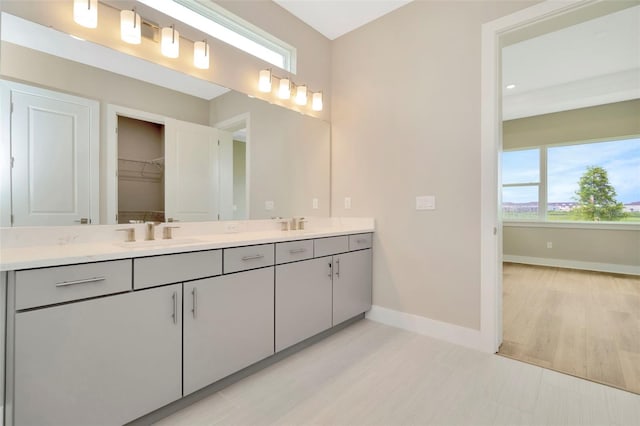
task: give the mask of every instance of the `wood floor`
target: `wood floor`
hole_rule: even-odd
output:
[[[507,358],[471,350],[367,320],[362,320],[335,334],[158,422],[158,426],[181,425],[513,425],[640,425],[640,396]]]
[[[640,394],[640,277],[556,268],[505,263],[503,285],[503,343],[500,354],[548,368],[634,392]]]

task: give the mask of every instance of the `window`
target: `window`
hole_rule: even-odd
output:
[[[502,174],[503,187],[502,194],[502,201],[503,219],[508,220],[534,220],[538,219],[540,212],[540,148],[504,152],[502,158],[503,169]]]
[[[581,221],[599,221],[631,223],[640,223],[640,137],[598,142],[566,145],[544,146],[532,149],[505,151],[502,156],[503,192],[502,212],[504,220]]]
[[[280,40],[252,24],[236,16],[209,0],[138,0],[142,3],[182,22],[194,28],[274,65],[285,70],[295,74],[296,70],[296,48]]]

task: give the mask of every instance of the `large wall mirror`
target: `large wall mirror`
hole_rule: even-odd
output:
[[[87,185],[95,189],[90,202],[95,223],[110,224],[135,220],[231,220],[299,216],[328,216],[330,193],[330,123],[289,110],[90,42],[73,39],[66,34],[19,18],[3,7],[0,77],[6,83],[2,93],[3,155],[17,153],[13,133],[16,108],[25,107],[24,121],[39,128],[40,140],[29,135],[24,155],[31,158],[22,181],[13,175],[21,172],[19,167],[5,169],[0,204],[2,208],[2,226],[67,225],[82,223],[85,216],[60,219],[75,201],[57,195],[58,189],[75,179],[82,181],[72,143],[50,146],[59,138],[66,141],[64,129],[56,136],[56,122],[42,111],[57,112],[48,104],[37,104],[44,99],[49,102],[48,93],[60,93],[65,108],[77,98],[88,100],[89,106],[97,111],[95,157],[87,158],[89,175]],[[36,89],[36,95],[16,106],[12,115],[9,104],[24,87]],[[83,60],[71,59],[73,51],[82,53]],[[155,77],[172,83],[163,87]],[[5,121],[12,123],[11,135],[6,129]],[[38,203],[46,207],[37,212]],[[12,158],[16,164],[24,159]]]

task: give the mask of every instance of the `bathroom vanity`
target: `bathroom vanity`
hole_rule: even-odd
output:
[[[371,307],[372,247],[373,219],[329,219],[312,220],[307,231],[281,231],[275,221],[244,221],[233,225],[217,223],[181,224],[175,239],[125,243],[119,226],[93,227],[91,231],[66,228],[3,230],[2,279],[6,284],[7,335],[5,423],[19,425],[56,425],[123,424],[180,399],[279,352],[364,313]],[[39,232],[39,246],[30,243]],[[55,232],[85,233],[62,236]]]

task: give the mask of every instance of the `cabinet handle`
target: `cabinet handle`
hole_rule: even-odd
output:
[[[260,254],[256,254],[258,255],[246,256],[242,257],[242,260],[245,261],[257,259],[261,259],[264,258],[264,255]]]
[[[82,279],[78,280],[62,282],[56,283],[56,287],[62,287],[80,284],[90,283],[102,281],[106,280],[106,278],[104,277],[94,277],[92,278]]]
[[[331,278],[332,278],[332,264],[330,261],[328,264],[328,277]]]
[[[296,248],[298,249],[293,249],[289,250],[290,255],[291,254],[294,254],[306,252],[306,249],[304,248]]]
[[[336,264],[336,277],[339,278],[340,276],[340,260],[339,258],[335,260]]]
[[[195,288],[194,287],[192,291],[193,305],[192,311],[193,315],[193,319],[197,317],[197,289]]]
[[[361,244],[367,243],[368,242],[367,239],[361,238],[356,240],[356,243]]]
[[[177,309],[178,307],[177,292],[174,291],[172,296],[173,300],[173,315],[172,313],[173,323],[176,324],[177,324]]]

